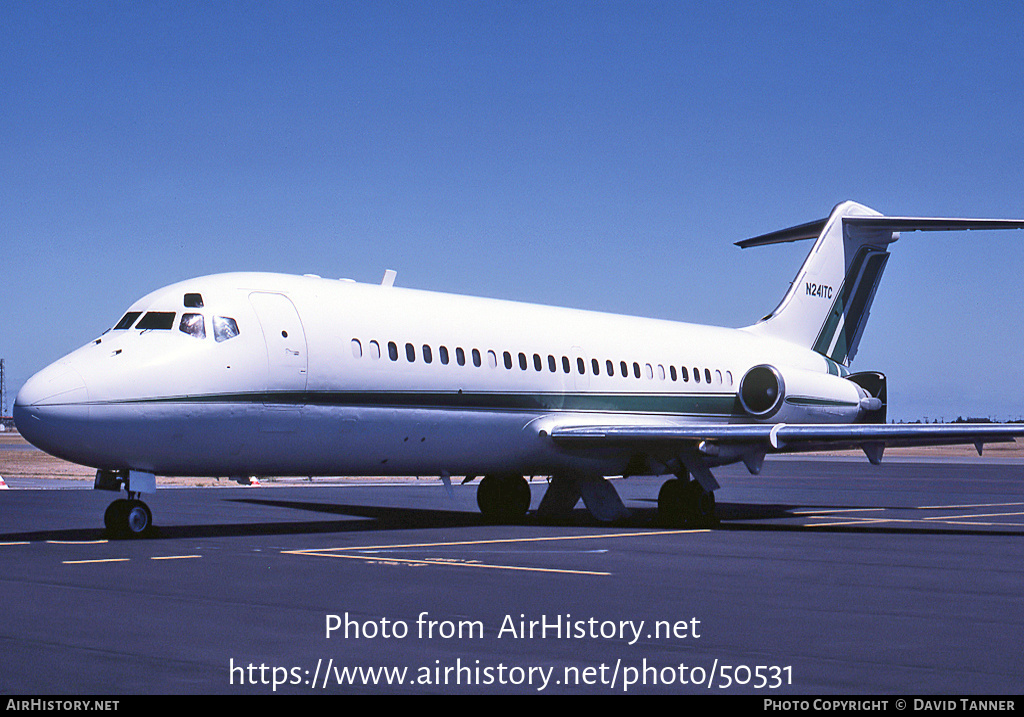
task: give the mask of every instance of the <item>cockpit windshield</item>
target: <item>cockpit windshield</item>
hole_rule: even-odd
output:
[[[130,328],[143,312],[135,311],[130,311],[125,314],[119,322],[115,325],[114,330],[125,330]]]
[[[182,315],[179,325],[180,331],[196,338],[204,339],[206,335],[204,318],[202,314],[194,313],[187,313]]]
[[[168,330],[172,328],[174,324],[175,312],[169,312],[151,311],[146,313],[136,326],[135,328],[141,330]]]
[[[158,311],[143,312],[139,311],[128,311],[113,328],[113,330],[126,330],[134,327],[138,331],[161,330],[168,330],[173,328],[175,324],[176,312]],[[204,315],[200,313],[183,313],[178,323],[178,331],[198,339],[205,339],[207,335]],[[230,317],[215,316],[211,319],[214,338],[219,343],[239,335],[240,331],[235,319]],[[190,302],[202,306],[201,297]]]
[[[239,329],[235,320],[228,317],[214,316],[213,321],[214,337],[217,342],[225,341],[239,335]]]

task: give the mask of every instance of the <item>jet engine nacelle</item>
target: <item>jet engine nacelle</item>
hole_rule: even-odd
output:
[[[749,369],[740,381],[738,396],[744,411],[757,420],[791,423],[829,422],[840,423],[852,423],[872,421],[873,416],[884,410],[883,399],[872,395],[865,388],[850,380],[830,374],[790,368],[782,369],[764,363]]]

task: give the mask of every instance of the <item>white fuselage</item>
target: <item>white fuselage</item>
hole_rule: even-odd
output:
[[[739,406],[736,393],[741,379],[751,367],[767,363],[807,374],[838,374],[838,367],[816,352],[741,329],[728,329],[310,277],[241,273],[211,276],[178,283],[145,296],[128,310],[140,314],[33,376],[20,393],[15,406],[19,429],[35,445],[64,458],[101,469],[143,471],[160,475],[475,475],[498,472],[538,475],[576,469],[604,475],[621,475],[631,457],[628,450],[580,453],[557,447],[545,431],[559,421],[585,419],[663,423],[754,422]],[[773,422],[850,422],[849,409],[796,404],[771,417]]]

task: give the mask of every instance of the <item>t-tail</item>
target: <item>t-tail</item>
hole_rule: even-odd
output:
[[[812,349],[838,364],[848,366],[854,357],[865,327],[873,299],[889,257],[888,245],[899,239],[900,232],[945,230],[1024,229],[1024,221],[995,219],[888,217],[855,202],[848,201],[838,204],[827,218],[738,242],[741,248],[809,239],[816,241],[784,298],[775,310],[746,330],[761,335],[781,339]]]

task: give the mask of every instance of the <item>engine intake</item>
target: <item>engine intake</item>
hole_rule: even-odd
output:
[[[781,406],[785,396],[785,384],[780,372],[772,366],[766,364],[753,367],[742,378],[739,387],[739,399],[744,410],[751,415],[758,418],[768,418],[775,414]]]

